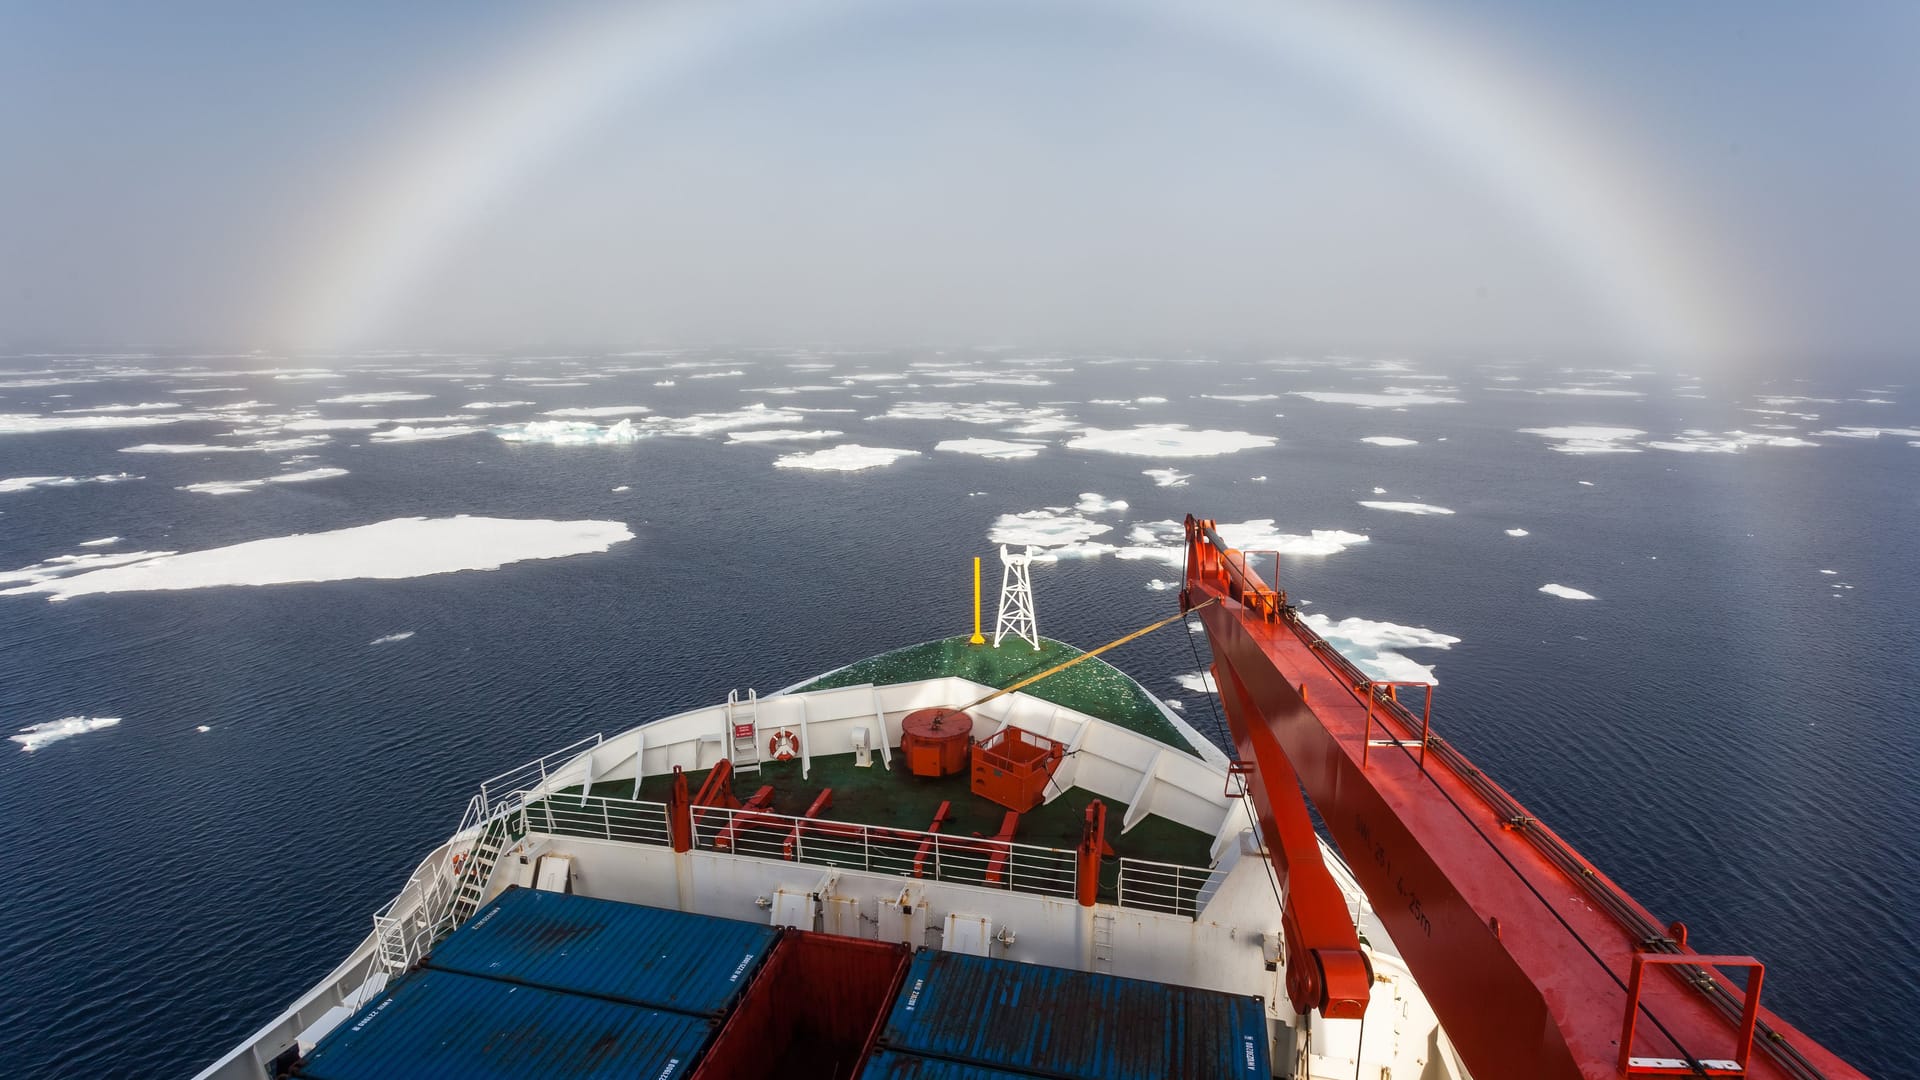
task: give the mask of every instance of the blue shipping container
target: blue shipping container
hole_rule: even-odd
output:
[[[427,961],[428,967],[716,1018],[726,1013],[771,948],[778,931],[770,926],[539,890],[509,888],[437,947]]]
[[[319,1042],[295,1075],[313,1080],[523,1080],[528,1077],[559,1077],[571,1080],[665,1080],[687,1076],[708,1042],[713,1022],[701,1018],[462,975],[422,969],[406,977]]]
[[[921,1057],[894,1051],[883,1050],[873,1053],[859,1075],[859,1080],[1032,1080],[1032,1074],[1002,1070],[980,1065],[960,1063],[943,1059]]]
[[[1269,1077],[1267,1026],[1261,998],[940,951],[924,951],[916,957],[878,1042],[880,1047],[1067,1080],[1155,1080],[1165,1077]]]

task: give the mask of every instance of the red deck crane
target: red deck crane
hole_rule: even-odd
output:
[[[1842,1080],[1863,1074],[1759,1006],[1765,969],[1750,956],[1706,956],[1689,949],[1684,924],[1659,921],[1432,730],[1430,704],[1418,716],[1399,702],[1394,684],[1368,678],[1304,623],[1276,586],[1253,571],[1248,554],[1227,547],[1210,521],[1187,517],[1182,610],[1198,610],[1214,652],[1213,672],[1234,743],[1233,773],[1244,779],[1285,892],[1284,913],[1289,994],[1297,1008],[1335,1018],[1362,1015],[1372,979],[1344,900],[1319,855],[1304,789],[1475,1080],[1703,1076]],[[1744,969],[1745,985],[1727,976]]]

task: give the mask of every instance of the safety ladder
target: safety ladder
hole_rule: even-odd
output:
[[[1104,913],[1096,913],[1093,917],[1093,971],[1110,973],[1113,971],[1114,949],[1113,926],[1115,921],[1113,915]]]
[[[757,693],[750,688],[744,701],[739,698],[737,690],[730,690],[726,708],[728,727],[729,758],[736,774],[759,771],[762,759],[757,718]]]

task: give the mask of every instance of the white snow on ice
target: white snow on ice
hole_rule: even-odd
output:
[[[342,404],[365,405],[394,402],[403,402],[427,400],[435,396],[430,394],[399,391],[365,393],[353,394],[317,400],[317,404]]]
[[[1081,513],[1090,514],[1126,510],[1129,504],[1122,500],[1110,499],[1097,493],[1080,493],[1079,500],[1074,509]]]
[[[518,443],[539,443],[557,446],[605,445],[630,443],[646,436],[630,419],[624,419],[615,424],[605,428],[589,422],[557,420],[549,421],[534,421],[519,425],[494,429],[495,435],[503,441]]]
[[[349,470],[341,468],[317,468],[298,472],[281,474],[252,480],[230,481],[211,481],[178,486],[176,490],[215,495],[241,494],[272,484],[300,483],[348,475]]]
[[[1453,510],[1435,505],[1411,502],[1362,500],[1357,505],[1377,510],[1422,515],[1453,515]]]
[[[20,492],[37,488],[68,487],[100,483],[115,483],[144,478],[123,472],[114,474],[103,474],[90,477],[56,476],[35,476],[0,479],[0,493]]]
[[[1360,438],[1360,442],[1383,447],[1401,447],[1417,445],[1417,440],[1392,436],[1368,436]]]
[[[1638,429],[1619,427],[1583,425],[1519,429],[1521,433],[1538,435],[1553,442],[1552,450],[1574,454],[1629,453],[1641,452],[1638,447],[1621,443],[1647,433]]]
[[[810,441],[837,438],[845,435],[843,431],[822,429],[810,430],[780,428],[778,429],[753,429],[728,432],[729,444],[758,443],[792,441]]]
[[[1582,590],[1554,583],[1550,583],[1540,587],[1538,591],[1558,597],[1575,600],[1594,600],[1595,596]]]
[[[10,735],[9,739],[21,744],[23,751],[30,752],[40,747],[78,735],[118,725],[122,719],[117,717],[85,717],[75,716],[20,728],[20,734]]]
[[[920,456],[918,451],[891,448],[869,447],[854,443],[850,443],[815,451],[789,454],[776,459],[773,464],[777,467],[825,471],[849,472],[884,467],[904,457]]]
[[[1419,664],[1402,654],[1399,650],[1418,648],[1448,649],[1462,639],[1425,628],[1353,617],[1336,621],[1324,614],[1315,613],[1305,616],[1306,623],[1364,672],[1376,679],[1403,682],[1437,683],[1431,666]]]
[[[1326,391],[1291,391],[1292,395],[1323,403],[1341,404],[1371,408],[1392,408],[1416,405],[1453,404],[1462,403],[1461,399],[1425,390],[1393,387],[1388,387],[1381,393]]]
[[[1171,468],[1155,469],[1143,470],[1143,474],[1153,479],[1158,487],[1177,487],[1186,486],[1187,481],[1191,479],[1191,475]]]
[[[0,577],[0,581],[27,579],[30,584],[3,591],[0,595],[44,593],[53,601],[91,594],[369,579],[402,579],[469,570],[494,570],[511,563],[604,551],[634,537],[628,526],[621,522],[532,520],[461,516],[448,518],[403,518],[327,532],[276,537],[183,554],[146,552],[107,556],[65,556]],[[82,572],[46,577],[49,567],[77,566]],[[107,559],[125,563],[100,568]]]
[[[1009,441],[981,438],[939,441],[933,448],[937,451],[967,454],[994,459],[1026,459],[1036,457],[1048,444],[1039,442]]]
[[[1114,430],[1087,428],[1078,436],[1067,441],[1068,448],[1136,456],[1186,458],[1218,456],[1248,449],[1269,447],[1278,442],[1276,438],[1239,431],[1205,429],[1197,430],[1174,424],[1170,425],[1150,425]]]

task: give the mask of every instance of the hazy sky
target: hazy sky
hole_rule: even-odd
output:
[[[693,4],[6,4],[0,15],[0,344],[168,342],[291,348],[403,343],[500,347],[537,342],[784,341],[1233,344],[1641,358],[1907,356],[1920,346],[1920,3],[1338,4],[1324,2],[731,3]]]

